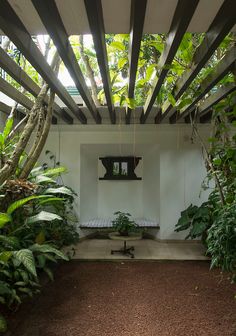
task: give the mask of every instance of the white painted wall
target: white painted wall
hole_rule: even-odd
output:
[[[190,140],[191,130],[190,125],[137,125],[134,135],[134,127],[127,125],[118,126],[114,125],[106,125],[68,126],[61,125],[52,127],[45,149],[49,149],[56,154],[61,163],[68,167],[69,173],[63,177],[64,181],[78,192],[79,198],[76,204],[76,209],[81,221],[99,217],[110,217],[117,210],[128,211],[135,217],[146,217],[146,218],[160,221],[160,230],[157,236],[162,239],[180,239],[184,237],[185,233],[175,233],[174,228],[181,211],[191,203],[198,204],[206,199],[207,193],[202,193],[200,198],[201,183],[206,174],[202,157],[201,149],[199,144],[192,144]],[[99,156],[112,155],[134,155],[143,157],[135,173],[143,177],[142,181],[99,181],[98,177],[103,173],[103,169],[98,160]],[[203,137],[207,137],[208,129],[206,125],[200,125],[200,131]],[[42,154],[41,161],[45,159]],[[135,151],[134,148],[134,137],[135,139]],[[81,235],[87,234],[83,231]]]
[[[157,205],[159,202],[159,152],[154,150],[155,146],[152,144],[148,145],[136,144],[135,155],[143,157],[135,171],[138,176],[142,176],[143,180],[118,181],[98,180],[98,177],[103,177],[106,172],[99,158],[100,157],[111,155],[121,156],[131,155],[134,153],[133,146],[128,143],[122,145],[122,149],[116,144],[82,144],[81,147],[80,193],[81,197],[80,206],[80,214],[81,222],[85,222],[90,219],[95,218],[109,218],[113,217],[114,212],[118,210],[131,213],[134,218],[148,218],[159,222],[159,213]],[[149,201],[151,196],[156,202]],[[152,155],[152,159],[150,161],[150,155]]]

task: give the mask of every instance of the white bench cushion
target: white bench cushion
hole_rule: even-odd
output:
[[[102,218],[96,218],[80,224],[80,227],[83,228],[112,228],[112,219],[110,218],[106,219]],[[142,218],[139,218],[134,220],[136,224],[140,227],[145,228],[158,228],[159,226],[159,224],[155,221],[150,220]]]

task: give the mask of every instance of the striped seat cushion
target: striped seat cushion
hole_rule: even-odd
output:
[[[106,219],[102,218],[96,218],[80,224],[80,227],[83,228],[112,228],[112,219],[110,218]],[[159,224],[155,221],[142,218],[140,218],[134,220],[136,224],[140,227],[145,228],[158,228],[159,226]]]

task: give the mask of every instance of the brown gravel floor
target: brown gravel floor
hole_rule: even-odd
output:
[[[46,284],[40,295],[30,302],[24,304],[18,313],[10,317],[10,329],[13,336],[144,336],[236,336],[236,301],[234,297],[236,289],[225,276],[223,277],[217,270],[209,272],[209,264],[204,262],[86,262],[73,261],[67,264],[62,265],[57,269],[55,282]]]

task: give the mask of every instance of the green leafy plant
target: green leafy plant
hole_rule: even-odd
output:
[[[35,167],[30,174],[28,180],[14,179],[6,181],[0,189],[1,202],[0,205],[0,303],[6,306],[12,310],[16,310],[26,296],[32,296],[40,292],[40,280],[39,276],[42,272],[46,273],[49,278],[53,281],[52,263],[56,263],[60,260],[69,260],[67,256],[59,250],[65,246],[77,243],[79,236],[76,229],[76,225],[77,219],[73,211],[73,205],[74,199],[77,195],[72,189],[67,187],[63,184],[58,183],[62,181],[61,174],[66,173],[66,168],[56,165],[51,168],[43,166]],[[7,330],[6,322],[3,316],[0,316],[0,331]]]
[[[175,231],[178,232],[182,231],[189,230],[189,231],[185,239],[189,238],[194,239],[199,237],[203,238],[202,239],[204,243],[206,238],[206,233],[209,227],[211,226],[212,222],[212,217],[210,205],[207,201],[200,206],[193,206],[192,204],[185,210],[181,212],[181,216],[178,221],[176,225]]]
[[[212,256],[211,267],[221,267],[225,271],[232,272],[236,272],[236,203],[220,208],[217,212],[215,219],[212,225],[209,229],[207,239],[208,253]]]
[[[113,228],[121,234],[119,235],[125,236],[129,235],[129,233],[136,231],[138,228],[137,224],[132,220],[130,219],[131,215],[128,213],[126,213],[119,211],[118,211],[113,214],[117,216],[116,217],[112,222]]]

